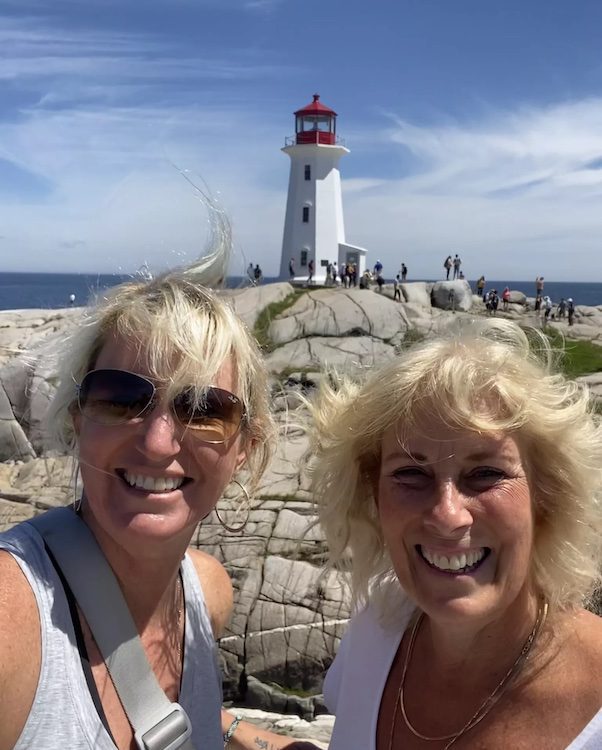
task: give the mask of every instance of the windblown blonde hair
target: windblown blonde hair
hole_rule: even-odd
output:
[[[51,437],[64,449],[75,450],[76,442],[71,413],[76,400],[76,386],[88,371],[94,368],[101,349],[112,335],[123,337],[143,355],[152,376],[165,383],[168,399],[183,388],[193,386],[197,391],[197,398],[202,399],[203,389],[212,384],[221,367],[231,356],[234,363],[235,393],[243,402],[246,416],[242,428],[247,448],[247,466],[250,490],[256,486],[270,459],[273,447],[274,426],[269,406],[267,371],[255,340],[229,304],[203,285],[188,270],[168,273],[152,281],[133,281],[113,288],[103,303],[87,311],[81,326],[72,339],[64,355],[59,387],[48,411],[47,422]]]
[[[331,566],[350,568],[355,604],[365,603],[372,588],[383,591],[395,578],[391,562],[386,552],[375,506],[374,481],[380,462],[380,445],[383,432],[397,423],[401,443],[420,427],[421,416],[435,415],[454,428],[484,432],[500,431],[513,435],[518,442],[531,490],[535,522],[531,582],[553,608],[579,607],[600,580],[602,513],[602,430],[592,408],[587,389],[553,372],[555,356],[546,337],[535,331],[528,333],[508,320],[486,320],[460,324],[406,350],[389,363],[368,375],[362,384],[345,379],[330,379],[310,406],[315,423],[313,487],[328,545]],[[386,596],[378,599],[386,605]]]

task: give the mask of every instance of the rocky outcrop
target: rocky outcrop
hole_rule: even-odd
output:
[[[466,280],[457,280],[453,281],[439,281],[434,284],[431,291],[431,301],[433,306],[443,310],[460,311],[468,312],[471,309],[473,301],[472,291],[469,284]]]
[[[333,658],[349,617],[349,596],[345,581],[321,571],[327,553],[309,493],[309,478],[305,456],[308,438],[299,426],[300,395],[313,389],[329,366],[343,372],[372,366],[397,356],[408,342],[426,336],[455,316],[486,314],[482,299],[473,297],[465,281],[402,285],[402,303],[370,290],[330,288],[299,293],[286,283],[255,287],[228,293],[234,306],[251,328],[261,322],[265,336],[266,360],[273,377],[273,402],[281,433],[277,453],[258,490],[243,535],[225,532],[213,513],[197,529],[192,542],[222,561],[233,578],[235,593],[234,616],[219,647],[225,676],[225,698],[283,712],[291,710],[306,718],[325,710],[319,697],[324,672]],[[50,507],[71,503],[76,493],[73,459],[52,451],[45,438],[44,414],[56,386],[56,359],[62,343],[81,319],[81,309],[57,311],[27,311],[0,314],[0,529],[8,527]],[[602,308],[577,308],[577,323],[569,329],[566,321],[552,321],[553,326],[572,337],[599,340],[602,332]],[[518,300],[505,315],[539,326],[541,318]],[[234,488],[220,501],[220,513],[228,519],[234,515],[239,500]],[[602,400],[602,379],[598,374],[582,378]],[[454,313],[431,305],[431,298],[444,309],[448,306],[450,289],[454,291]]]

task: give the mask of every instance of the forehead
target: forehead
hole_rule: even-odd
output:
[[[137,341],[133,341],[116,333],[111,333],[103,345],[94,364],[94,369],[120,369],[151,377],[153,379],[168,382],[176,380],[182,385],[196,385],[201,386],[214,385],[233,391],[236,383],[234,360],[232,356],[227,357],[215,376],[210,378],[210,382],[202,382],[208,379],[204,377],[201,368],[195,368],[193,361],[183,362],[181,357],[173,356],[170,361],[169,356],[159,372],[155,371],[151,363],[157,360],[150,349]]]
[[[404,430],[403,425],[398,423],[389,428],[383,435],[381,446],[381,457],[383,462],[392,457],[407,456],[430,463],[454,458],[459,459],[475,459],[491,457],[503,457],[514,461],[520,459],[519,445],[512,435],[500,431],[482,432],[449,425],[442,419],[435,417],[425,417],[417,421],[411,430]]]

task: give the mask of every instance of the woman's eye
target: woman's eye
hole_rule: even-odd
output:
[[[494,482],[503,479],[506,475],[502,470],[492,467],[479,467],[471,472],[469,475],[469,479],[473,479],[477,481],[485,481]]]
[[[403,467],[392,472],[392,477],[397,480],[400,481],[414,482],[423,481],[428,477],[425,471],[418,467]]]

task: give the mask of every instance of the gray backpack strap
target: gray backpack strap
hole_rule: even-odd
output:
[[[57,508],[29,520],[43,537],[58,563],[86,619],[98,646],[129,721],[134,730],[136,742],[140,750],[194,750],[191,739],[192,727],[188,716],[180,704],[170,702],[158,682],[147,659],[135,625],[117,580],[95,538],[86,524],[69,508]]]

